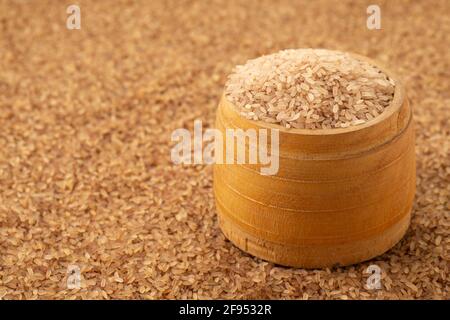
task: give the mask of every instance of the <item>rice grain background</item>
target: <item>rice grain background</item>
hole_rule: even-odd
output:
[[[377,1],[382,11],[382,31],[366,29],[366,9],[371,1],[80,1],[82,30],[66,30],[66,8],[71,2],[5,0],[0,4],[0,299],[55,299],[78,298],[114,299],[163,298],[352,299],[356,298],[449,299],[450,159],[449,154],[450,78],[450,1]],[[212,127],[217,106],[227,76],[235,65],[255,57],[285,48],[320,47],[354,52],[368,56],[387,65],[399,74],[406,84],[416,119],[417,191],[411,226],[404,239],[387,253],[371,261],[349,267],[310,271],[280,267],[249,256],[227,242],[218,228],[212,190],[212,171],[210,166],[176,166],[170,162],[170,132],[181,127],[192,129],[194,118]],[[363,272],[372,264],[376,264],[382,269],[382,290],[368,290],[364,288],[368,275]],[[81,289],[66,289],[68,265],[79,265],[82,274]]]

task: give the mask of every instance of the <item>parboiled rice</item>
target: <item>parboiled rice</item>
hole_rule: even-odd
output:
[[[238,108],[242,116],[252,120],[260,120],[270,123],[275,123],[287,127],[314,129],[339,128],[362,124],[380,115],[390,103],[394,95],[395,85],[394,81],[376,67],[365,61],[359,60],[347,53],[322,49],[289,49],[254,59],[241,66],[237,66],[226,84],[225,94]]]
[[[6,19],[0,28],[1,56],[0,63],[1,187],[0,194],[0,299],[343,299],[450,299],[450,157],[450,107],[448,71],[449,1],[391,1],[384,6],[382,30],[366,30],[362,8],[353,1],[339,1],[228,1],[199,1],[194,4],[162,1],[130,2],[82,1],[82,30],[67,30],[62,15],[67,7],[66,3],[39,1],[0,1],[0,12]],[[177,166],[170,162],[170,136],[172,131],[199,118],[212,128],[226,72],[244,56],[257,56],[262,49],[274,51],[286,46],[310,45],[348,48],[393,64],[405,81],[415,118],[417,163],[417,192],[410,229],[404,239],[384,255],[354,266],[312,270],[282,267],[253,258],[226,241],[217,225],[211,166]],[[67,265],[81,266],[81,289],[66,289]],[[367,290],[368,268],[373,263],[382,271],[381,290]],[[400,15],[407,6],[413,16]]]

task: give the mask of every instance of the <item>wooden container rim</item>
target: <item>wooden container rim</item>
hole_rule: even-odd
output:
[[[318,129],[309,129],[287,128],[278,124],[273,124],[262,121],[258,121],[245,119],[250,123],[259,128],[272,129],[277,129],[282,132],[290,134],[316,136],[323,136],[345,134],[353,132],[367,130],[390,117],[400,110],[403,104],[405,95],[405,88],[395,73],[383,65],[367,57],[354,53],[335,50],[328,50],[343,53],[347,53],[359,60],[365,61],[376,67],[383,72],[390,78],[394,80],[395,84],[394,96],[390,104],[381,114],[373,119],[368,121],[363,124],[359,125],[350,126],[346,128]],[[232,110],[240,117],[243,118],[239,113],[236,106],[228,100],[224,93],[221,99],[232,106]]]

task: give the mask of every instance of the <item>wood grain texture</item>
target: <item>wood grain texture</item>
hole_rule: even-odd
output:
[[[214,170],[214,189],[220,225],[226,237],[243,250],[258,257],[283,265],[311,268],[354,264],[374,257],[386,251],[402,238],[408,227],[415,190],[415,172],[414,127],[411,109],[401,84],[396,80],[396,89],[393,101],[382,115],[363,125],[340,129],[313,130],[295,129],[286,129],[279,126],[245,119],[238,114],[235,107],[223,96],[217,114],[216,127],[225,135],[226,128],[257,129],[279,128],[280,153],[279,170],[275,176],[260,175],[260,165],[240,164],[216,164]],[[392,73],[381,68],[393,78]]]

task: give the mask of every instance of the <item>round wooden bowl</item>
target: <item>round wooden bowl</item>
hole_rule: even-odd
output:
[[[336,129],[287,129],[281,126],[246,119],[240,116],[236,108],[223,95],[218,108],[216,126],[225,136],[225,129],[279,129],[279,172],[275,175],[262,175],[259,169],[263,166],[252,164],[215,164],[214,169],[214,190],[220,226],[225,236],[239,248],[255,256],[282,265],[309,268],[314,268],[349,265],[373,258],[388,250],[402,238],[408,227],[415,190],[415,166],[414,133],[412,112],[401,83],[389,70],[364,57],[356,55],[358,59],[364,59],[377,66],[395,80],[396,86],[392,103],[381,115],[362,125]]]

